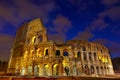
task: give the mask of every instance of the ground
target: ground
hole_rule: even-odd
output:
[[[15,77],[0,77],[0,80],[120,80],[120,76],[113,76],[99,77],[17,77],[13,76]]]

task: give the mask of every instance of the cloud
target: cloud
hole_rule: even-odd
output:
[[[119,2],[119,0],[101,0],[101,3],[107,6],[109,6],[115,4]]]
[[[54,26],[53,30],[59,33],[63,32],[67,32],[69,28],[70,29],[71,28],[71,24],[70,20],[66,17],[59,14],[56,18],[57,19],[53,20],[53,24]]]
[[[109,17],[114,21],[115,21],[119,20],[120,22],[120,6],[116,6],[118,7],[114,7],[107,10],[99,14],[99,17],[103,17],[103,18],[107,16]]]
[[[90,32],[86,30],[82,32],[79,32],[77,36],[72,39],[83,40],[89,40],[89,39],[94,37],[94,35]]]
[[[55,8],[55,1],[53,0],[48,0],[41,2],[36,3],[30,2],[33,0],[10,0],[12,1],[1,0],[0,3],[0,20],[3,20],[4,22],[4,24],[7,22],[12,24],[14,27],[18,27],[18,25],[22,23],[22,22],[27,20],[30,19],[37,18],[39,17],[43,19],[43,20],[46,19],[50,12],[52,12]],[[3,22],[0,22],[0,24],[3,23]],[[3,25],[2,27],[4,27]]]
[[[8,60],[10,55],[10,50],[12,46],[13,42],[13,36],[8,35],[4,34],[0,34],[0,60]]]
[[[87,28],[88,28],[92,31],[96,30],[100,30],[100,31],[104,29],[105,29],[110,26],[111,23],[106,22],[105,18],[108,17],[110,21],[111,19],[112,23],[116,23],[114,24],[119,23],[120,19],[120,15],[119,17],[120,11],[120,7],[118,6],[116,7],[114,7],[106,10],[98,14],[98,17],[93,20]],[[118,27],[119,27],[119,26],[118,25]],[[113,27],[112,26],[112,28],[113,28]]]
[[[95,19],[90,25],[90,28],[92,31],[97,30],[102,30],[106,28],[109,24],[106,23],[103,18],[97,18],[99,19]]]
[[[52,24],[53,22],[53,27],[49,27],[48,29],[55,34],[49,34],[49,38],[56,41],[56,40],[60,41],[64,41],[66,37],[65,33],[72,27],[71,21],[66,17],[60,14],[53,20]],[[57,40],[58,35],[59,37]]]
[[[114,54],[119,54],[120,56],[120,43],[112,41],[105,39],[97,39],[93,41],[104,45],[107,46],[110,51],[111,55]]]

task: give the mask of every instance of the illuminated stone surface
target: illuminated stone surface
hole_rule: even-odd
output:
[[[40,19],[39,18],[27,23],[26,23],[18,29],[15,40],[13,46],[11,50],[11,55],[9,63],[7,72],[9,73],[13,73],[21,75],[25,75],[32,76],[30,75],[39,76],[79,76],[88,75],[92,76],[107,75],[113,75],[114,73],[112,64],[108,49],[104,46],[100,44],[92,42],[85,41],[79,40],[72,40],[68,41],[65,43],[54,43],[53,41],[49,41],[47,37],[46,29],[43,25]]]

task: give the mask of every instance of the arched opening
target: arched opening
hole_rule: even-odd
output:
[[[44,75],[47,76],[49,75],[49,65],[45,64],[44,67]]]
[[[28,75],[32,75],[32,66],[29,66],[28,69]]]
[[[68,52],[66,50],[63,54],[63,56],[68,56]]]
[[[59,75],[59,68],[58,64],[54,64],[53,67],[53,75],[55,76]]]
[[[87,56],[85,52],[83,54],[84,61],[86,62],[87,60]]]
[[[45,54],[46,57],[48,54],[48,49],[46,49]]]
[[[85,74],[87,74],[88,76],[89,72],[89,68],[87,64],[86,66],[85,64],[84,69]]]
[[[103,67],[101,67],[101,74],[103,74]]]
[[[75,64],[73,67],[73,74],[76,75],[77,75],[77,69]]]
[[[89,54],[89,60],[92,61],[92,55],[90,51]]]
[[[107,69],[107,74],[110,74],[110,70],[108,66]]]
[[[104,74],[106,75],[107,74],[107,70],[105,66],[104,68]]]
[[[36,38],[34,38],[34,43],[36,43]]]
[[[79,58],[81,58],[81,53],[79,51],[77,54],[78,59]]]
[[[66,65],[64,69],[67,76],[69,75],[69,67],[67,66]]]
[[[56,50],[56,51],[55,55],[58,56],[60,56],[60,50]]]
[[[94,67],[92,65],[90,68],[90,73],[93,74],[95,73]]]
[[[94,53],[94,59],[96,62],[97,58],[96,53]]]
[[[32,38],[32,43],[36,43],[36,37],[34,35]]]
[[[86,50],[85,46],[81,46],[82,51],[86,51]]]
[[[42,42],[42,35],[39,36],[39,41]]]
[[[34,68],[34,75],[37,76],[39,75],[39,68],[37,64]]]
[[[22,66],[21,75],[25,75],[26,69],[27,68],[23,67]]]
[[[99,67],[98,66],[96,67],[97,73],[98,75],[99,73]]]

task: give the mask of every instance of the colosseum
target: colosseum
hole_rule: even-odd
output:
[[[36,19],[35,19],[22,25],[18,30],[15,38],[14,43],[11,50],[11,54],[10,58],[7,72],[10,73],[18,74],[24,76],[24,75],[33,76],[78,76],[87,75],[91,76],[96,75],[94,76],[109,75],[113,75],[114,73],[112,64],[110,56],[108,49],[104,46],[100,44],[94,42],[90,42],[81,40],[71,40],[67,41],[64,43],[58,43],[51,41],[48,40],[47,36],[46,29],[43,25],[41,20],[38,18]]]

